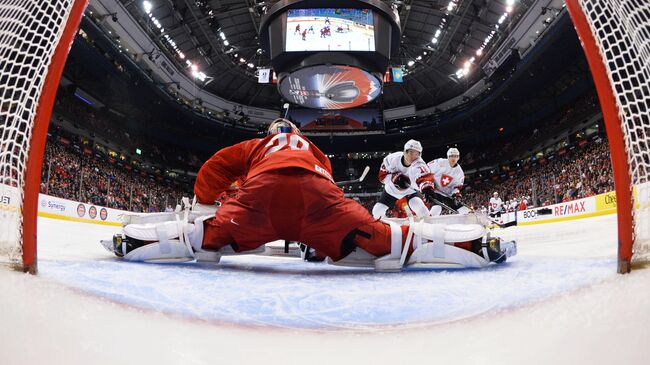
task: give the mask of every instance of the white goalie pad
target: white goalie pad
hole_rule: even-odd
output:
[[[380,272],[394,272],[401,271],[403,267],[412,268],[444,269],[449,268],[472,268],[483,267],[489,264],[488,260],[467,250],[453,246],[455,242],[471,241],[483,238],[486,234],[486,228],[479,224],[432,224],[421,222],[411,222],[412,232],[406,241],[413,241],[414,251],[406,262],[406,251],[402,251],[402,244],[401,229],[396,225],[392,225],[392,233],[401,233],[393,237],[393,241],[400,243],[393,248],[391,254],[378,258],[357,247],[351,254],[338,261],[333,261],[328,258],[328,263],[333,265],[353,267],[371,267]]]
[[[132,224],[150,224],[161,223],[170,221],[183,220],[185,212],[182,211],[178,212],[147,213],[124,213],[118,216],[123,226],[126,226]],[[187,221],[192,224],[197,218],[209,215],[213,216],[217,208],[216,206],[210,206],[215,208],[211,213],[204,211],[189,211]]]
[[[195,196],[191,203],[188,197],[183,197],[180,205],[177,206],[175,212],[147,213],[124,213],[118,216],[120,219],[123,226],[131,224],[150,224],[161,223],[169,221],[186,220],[190,223],[194,223],[197,218],[208,216],[214,216],[220,205],[211,205],[201,204],[196,202],[196,198]]]
[[[160,223],[132,224],[123,227],[122,231],[126,236],[145,241],[158,241],[162,240],[164,241],[179,237],[182,233],[178,223],[179,222],[175,221],[167,221]]]
[[[413,225],[414,235],[436,242],[451,243],[467,241],[471,241],[483,237],[487,232],[484,226],[477,224],[432,224],[424,222],[420,222]]]
[[[301,251],[298,243],[294,241],[290,241],[287,246],[285,240],[277,240],[265,244],[263,247],[263,255],[274,256],[300,257],[301,257]]]
[[[128,261],[133,261],[155,263],[161,263],[184,262],[193,261],[195,258],[186,245],[178,240],[170,240],[164,245],[158,242],[145,245],[133,250],[124,256],[124,259]]]
[[[488,265],[489,261],[483,257],[461,248],[446,244],[439,246],[432,242],[429,242],[418,247],[412,254],[406,264],[407,268],[434,268],[438,269],[453,268],[481,268]]]
[[[342,259],[334,262],[331,258],[327,257],[327,263],[333,265],[339,266],[354,267],[366,267],[370,268],[375,267],[375,261],[377,257],[373,255],[358,247],[347,256]]]
[[[474,212],[467,214],[456,214],[425,217],[422,221],[426,223],[437,224],[479,224],[485,226],[492,224],[485,214]],[[409,218],[384,218],[381,220],[390,223],[395,223],[399,225],[404,225],[409,224]]]

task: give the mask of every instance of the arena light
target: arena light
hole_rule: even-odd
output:
[[[479,48],[476,52],[477,57],[478,56],[481,56],[483,52],[483,48]]]
[[[207,76],[206,74],[200,71],[198,71],[198,67],[196,65],[192,65],[192,71],[191,73],[194,78],[202,82],[206,80]]]
[[[413,60],[409,60],[407,64],[409,67],[414,65],[415,62]]]
[[[438,39],[434,37],[431,42],[434,44],[436,44],[438,41]]]
[[[146,0],[142,2],[143,10],[144,8],[145,13],[150,14],[153,6],[152,7],[152,3],[149,1]]]
[[[506,0],[506,5],[509,6],[513,6],[515,2],[515,0]]]
[[[229,42],[226,40],[224,40],[223,43],[226,47],[227,46],[229,45]]]
[[[513,11],[513,7],[511,6],[507,6],[506,8],[506,12],[509,13],[511,13]]]

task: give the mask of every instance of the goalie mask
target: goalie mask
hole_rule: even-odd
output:
[[[269,135],[283,133],[293,133],[300,134],[299,129],[290,121],[286,119],[282,118],[278,118],[271,122],[267,130],[267,134]]]

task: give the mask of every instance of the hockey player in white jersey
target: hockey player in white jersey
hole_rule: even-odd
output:
[[[499,196],[498,192],[494,192],[492,198],[490,198],[488,209],[488,215],[493,218],[498,217],[500,217],[502,212],[503,212],[503,203],[500,197]]]
[[[466,214],[470,212],[470,209],[463,205],[460,200],[462,196],[460,191],[463,186],[465,177],[462,168],[458,163],[460,156],[458,148],[450,148],[447,152],[447,159],[443,158],[436,159],[429,162],[428,166],[434,177],[435,186],[435,190],[426,196],[432,205],[431,210],[431,214],[435,216],[440,214],[442,208],[439,204],[443,204],[461,214]]]
[[[410,140],[405,144],[403,152],[394,152],[385,157],[379,171],[379,179],[384,185],[384,190],[378,202],[373,206],[372,215],[376,218],[381,218],[385,217],[387,210],[394,207],[396,200],[407,197],[409,207],[417,217],[425,217],[429,216],[429,211],[423,200],[422,193],[428,191],[433,191],[434,187],[433,177],[427,165],[421,157],[422,149],[421,142],[414,140]]]

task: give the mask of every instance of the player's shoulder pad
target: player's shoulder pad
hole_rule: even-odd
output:
[[[428,166],[426,162],[420,157],[421,158],[416,159],[411,165],[411,167],[418,167],[423,166],[427,168],[428,170]]]

